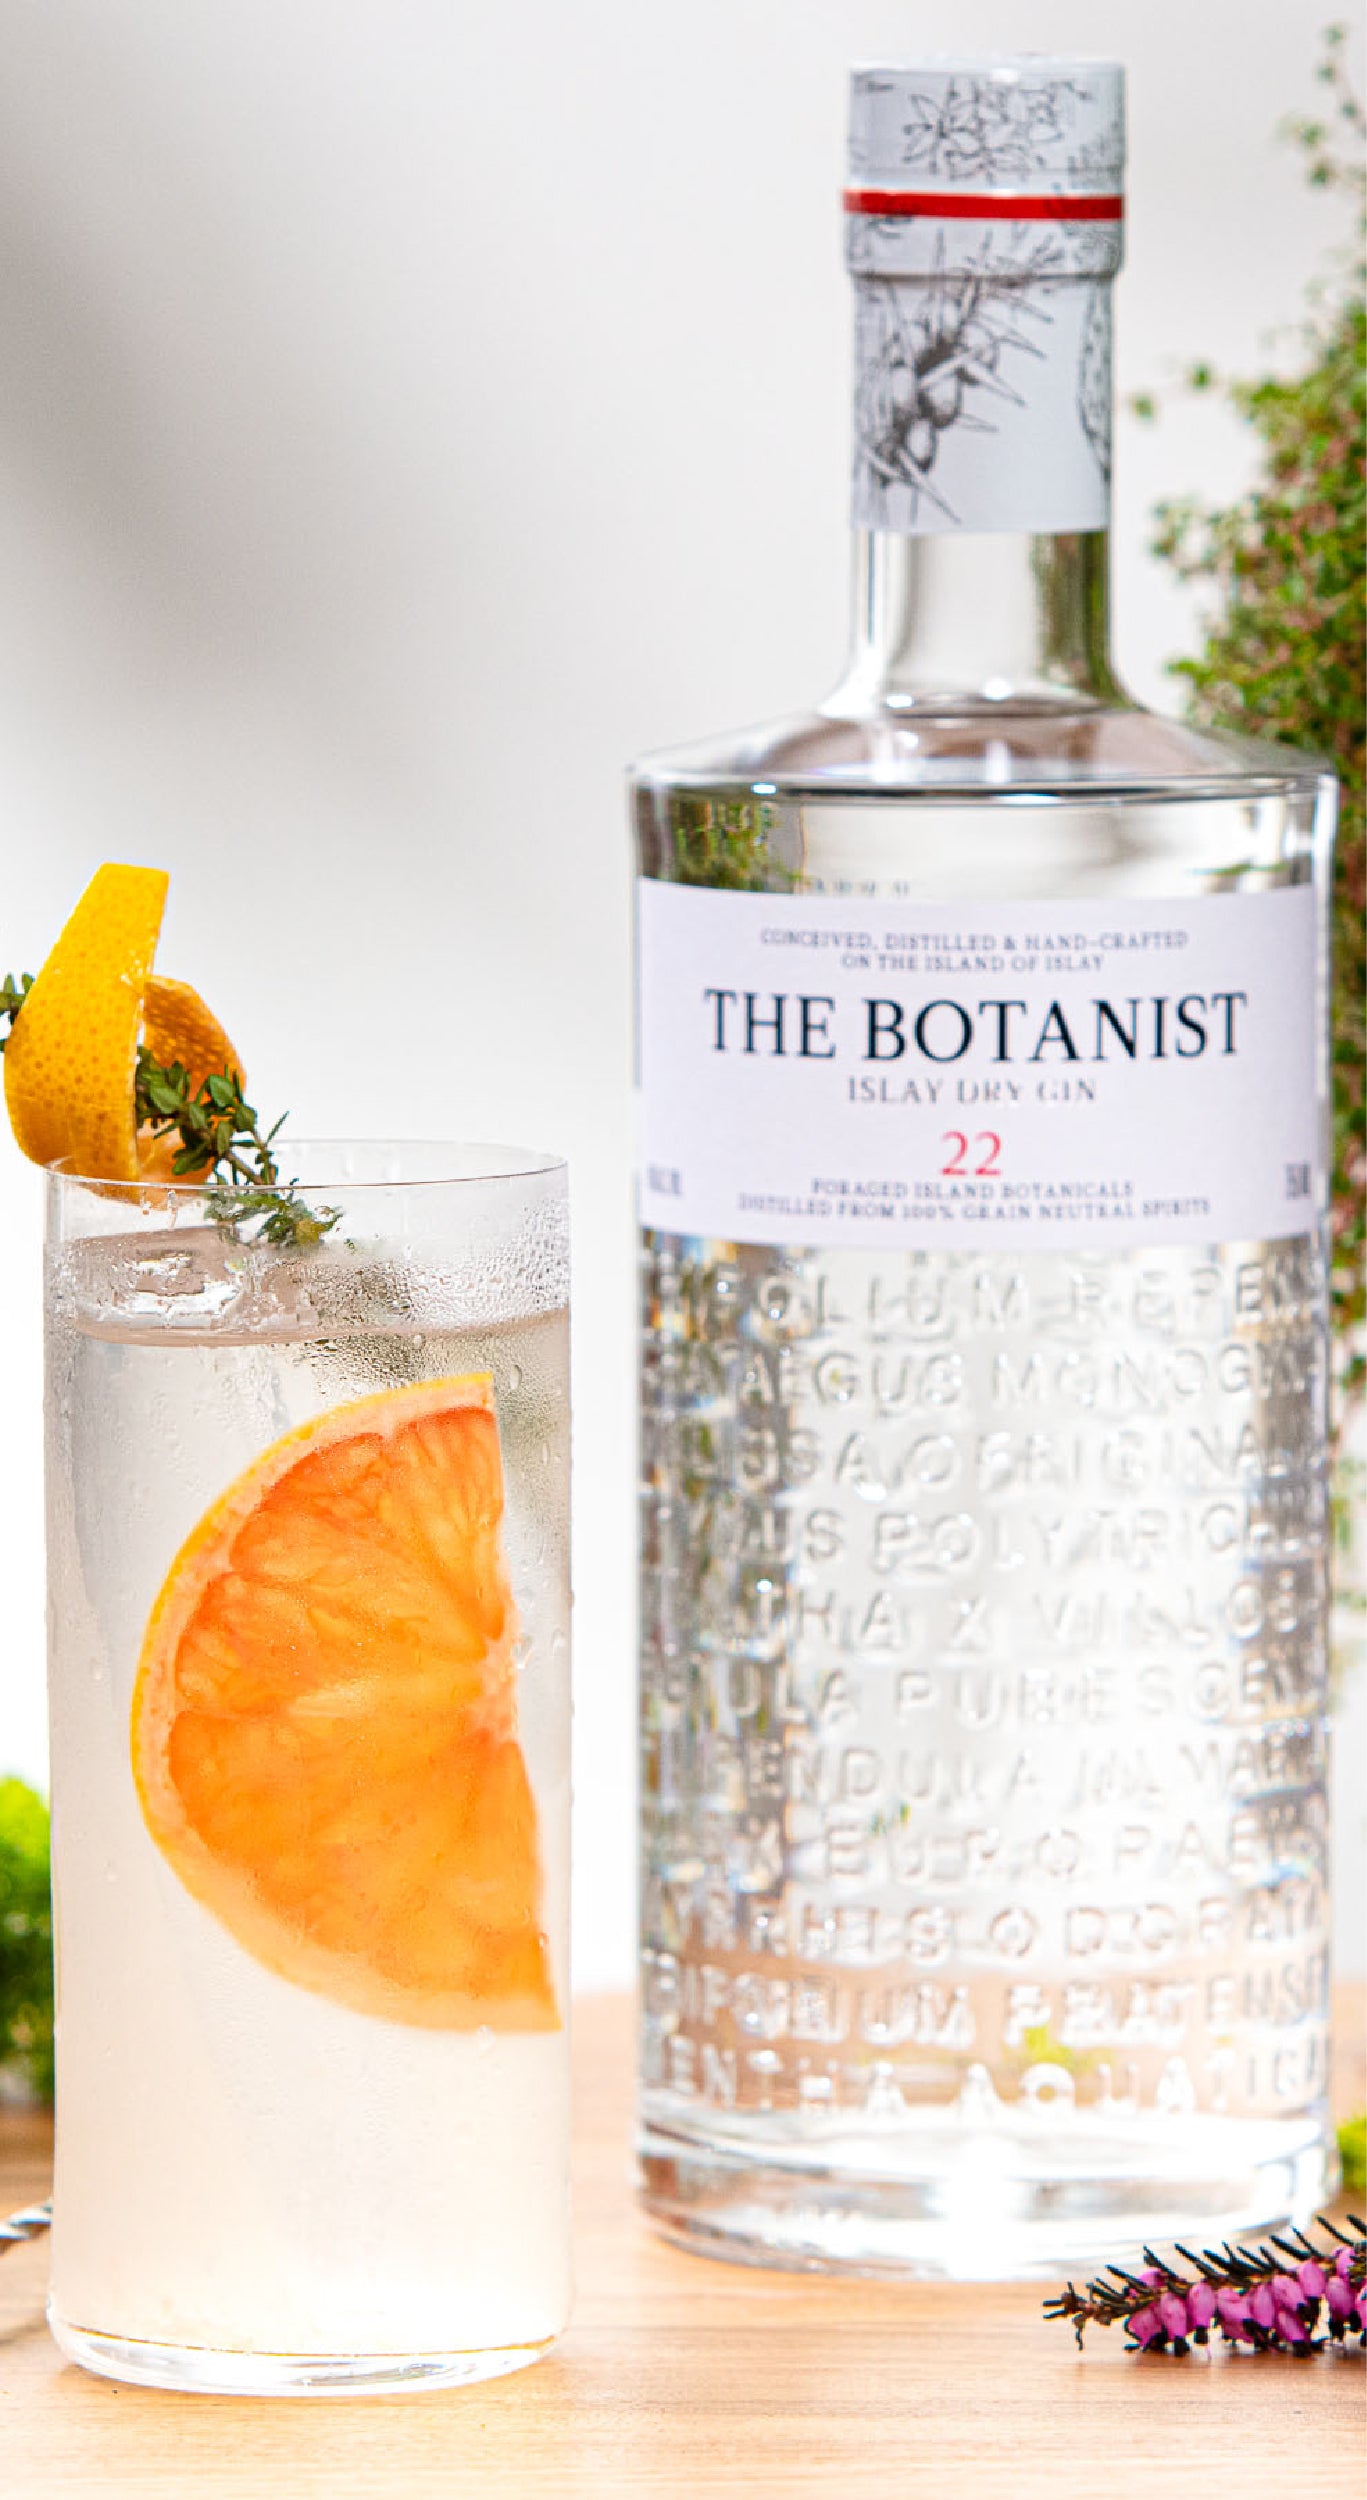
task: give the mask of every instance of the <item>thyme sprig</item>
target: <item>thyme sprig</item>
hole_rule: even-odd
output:
[[[256,1109],[245,1099],[240,1072],[229,1068],[206,1075],[197,1087],[182,1062],[160,1063],[144,1045],[138,1047],[134,1088],[134,1124],[154,1142],[178,1140],[171,1167],[174,1179],[206,1178],[205,1200],[214,1222],[235,1231],[256,1223],[257,1237],[275,1246],[296,1248],[316,1245],[339,1222],[339,1210],[308,1206],[295,1181],[283,1182],[273,1144],[284,1124],[284,1116],[263,1132]],[[0,1054],[32,986],[34,975],[6,976],[0,984]]]
[[[315,1245],[339,1221],[336,1209],[311,1209],[300,1196],[296,1182],[282,1183],[273,1145],[284,1123],[284,1115],[263,1133],[256,1110],[245,1100],[240,1074],[232,1070],[208,1074],[197,1089],[183,1063],[159,1064],[145,1046],[139,1047],[135,1080],[135,1111],[138,1127],[147,1129],[153,1139],[179,1138],[171,1169],[177,1179],[214,1176],[205,1198],[214,1221],[235,1226],[259,1220],[260,1237],[276,1246],[303,1247]]]
[[[1180,2356],[1219,2333],[1231,2347],[1242,2342],[1253,2349],[1309,2353],[1354,2337],[1367,2346],[1367,2223],[1351,2215],[1347,2233],[1322,2215],[1315,2226],[1333,2245],[1316,2244],[1301,2230],[1273,2236],[1256,2248],[1231,2244],[1197,2253],[1177,2243],[1177,2254],[1192,2271],[1187,2274],[1146,2247],[1140,2272],[1113,2265],[1080,2292],[1073,2284],[1044,2304],[1045,2317],[1071,2319],[1080,2346],[1086,2326],[1124,2324],[1131,2339],[1128,2350],[1167,2350]]]
[[[22,973],[17,980],[7,972],[0,986],[0,1015],[6,1019],[6,1033],[0,1036],[0,1053],[3,1053],[4,1041],[33,983],[34,976]]]

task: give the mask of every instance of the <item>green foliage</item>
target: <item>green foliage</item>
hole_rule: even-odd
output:
[[[776,874],[768,846],[777,811],[752,799],[724,800],[706,796],[680,795],[674,799],[673,831],[677,883],[758,892],[773,888]]]
[[[1261,440],[1260,473],[1251,491],[1230,506],[1209,508],[1188,500],[1159,507],[1156,548],[1184,578],[1206,585],[1214,609],[1203,651],[1173,665],[1190,687],[1190,709],[1196,720],[1318,751],[1333,761],[1342,782],[1342,801],[1334,897],[1332,1282],[1341,1422],[1364,1386],[1364,1182],[1367,1178],[1367,1129],[1364,1125],[1364,907],[1367,903],[1364,635],[1364,461],[1367,456],[1367,334],[1359,258],[1348,274],[1312,293],[1299,370],[1290,377],[1222,383],[1204,366],[1187,377],[1196,389],[1218,388]],[[1360,246],[1363,112],[1346,84],[1342,66],[1343,28],[1333,28],[1319,72],[1331,98],[1330,118],[1293,122],[1289,133],[1306,152],[1308,177],[1316,186],[1341,188],[1355,199]]]
[[[1347,2195],[1360,2196],[1367,2191],[1367,2110],[1343,2122],[1336,2131],[1342,2175],[1343,2192]]]
[[[33,976],[22,973],[17,982],[12,975],[6,974],[0,986],[0,1017],[7,1019],[7,1030],[12,1028],[13,1022],[33,982]],[[2,1054],[8,1031],[0,1035],[0,1054]]]
[[[48,1810],[41,1797],[17,1778],[0,1779],[0,2067],[12,2066],[42,2098],[51,2098],[53,2071],[53,1985]]]
[[[1065,2045],[1047,2024],[1026,2027],[1022,2036],[1019,2062],[1023,2065],[1048,2064],[1057,2066],[1071,2074],[1084,2074],[1097,2062],[1092,2054],[1079,2052]]]
[[[229,1070],[208,1075],[196,1090],[183,1064],[159,1065],[145,1047],[139,1047],[135,1083],[136,1120],[157,1138],[176,1137],[178,1144],[171,1169],[181,1179],[212,1173],[217,1186],[209,1192],[210,1209],[218,1221],[235,1225],[259,1219],[262,1236],[276,1246],[309,1246],[319,1241],[339,1221],[336,1211],[310,1209],[299,1197],[295,1184],[282,1185],[272,1146],[284,1119],[263,1135],[254,1108],[245,1101],[240,1074]]]

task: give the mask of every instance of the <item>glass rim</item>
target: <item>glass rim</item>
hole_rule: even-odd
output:
[[[495,1183],[541,1179],[569,1171],[566,1157],[546,1150],[480,1140],[457,1141],[426,1138],[318,1138],[302,1136],[281,1141],[281,1185],[316,1193],[326,1191],[373,1194],[431,1189],[475,1188]],[[209,1194],[251,1197],[260,1184],[213,1177],[210,1173],[169,1178],[147,1172],[134,1180],[107,1179],[83,1173],[64,1158],[43,1167],[48,1181],[130,1202],[153,1198],[187,1202]],[[436,1158],[431,1169],[418,1172],[371,1173],[349,1176],[341,1166],[355,1156],[426,1157]],[[309,1161],[335,1153],[337,1168],[322,1162],[305,1174],[288,1169],[295,1155]],[[478,1168],[442,1169],[441,1158],[484,1158]]]

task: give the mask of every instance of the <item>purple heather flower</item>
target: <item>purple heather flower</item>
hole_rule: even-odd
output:
[[[1295,2243],[1199,2253],[1178,2246],[1190,2272],[1161,2264],[1149,2250],[1141,2276],[1116,2263],[1081,2291],[1073,2284],[1045,2304],[1046,2316],[1070,2319],[1080,2342],[1086,2325],[1127,2324],[1131,2350],[1158,2350],[1186,2356],[1192,2344],[1206,2346],[1214,2329],[1232,2346],[1242,2342],[1257,2352],[1280,2349],[1305,2355],[1360,2333],[1367,2343],[1367,2289],[1360,2280],[1367,2251],[1367,2234],[1354,2218],[1352,2242],[1320,2248],[1300,2233]],[[1333,2224],[1322,2220],[1324,2234],[1338,2237]]]

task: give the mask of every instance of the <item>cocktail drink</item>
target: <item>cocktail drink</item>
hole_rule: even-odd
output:
[[[562,2326],[566,2307],[567,1345],[563,1169],[437,1149],[324,1157],[344,1230],[304,1252],[237,1247],[194,1190],[132,1194],[50,1181],[48,1337],[54,1850],[61,1981],[52,2326],[72,2358],[162,2382],[271,2388],[482,2375],[532,2358]]]
[[[292,1150],[298,1182],[279,1193],[153,1169],[158,1140],[143,1135],[137,1180],[51,1173],[47,1265],[49,1545],[54,1876],[59,1966],[52,2329],[69,2357],[116,2376],[177,2387],[305,2394],[481,2379],[535,2360],[567,2316],[568,1367],[565,1169],[553,1159],[492,1148],[349,1146]]]

